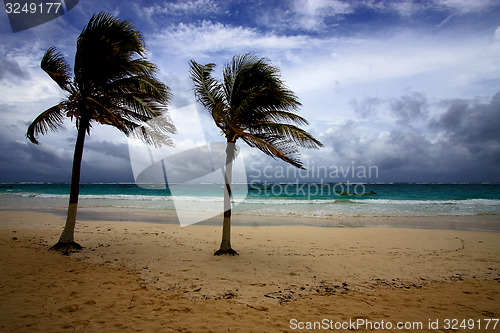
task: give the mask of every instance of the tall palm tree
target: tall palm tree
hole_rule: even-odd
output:
[[[64,100],[41,113],[28,127],[26,135],[31,142],[38,144],[37,135],[56,130],[63,123],[65,116],[76,119],[77,136],[74,152],[69,203],[65,227],[58,242],[51,248],[64,252],[82,249],[74,240],[74,236],[79,192],[80,170],[86,134],[90,135],[90,131],[94,123],[111,125],[127,135],[139,136],[148,143],[156,145],[171,144],[167,133],[175,133],[175,127],[166,117],[166,106],[170,100],[170,94],[167,86],[155,78],[157,67],[145,59],[145,45],[142,37],[130,21],[117,19],[109,14],[103,12],[92,16],[78,38],[74,66],[74,77],[71,76],[71,68],[61,54],[52,46],[46,51],[41,61],[41,67],[68,95]],[[154,118],[154,122],[145,123]]]
[[[299,151],[299,147],[314,148],[322,147],[321,143],[310,134],[297,126],[307,124],[306,120],[295,113],[301,105],[296,95],[285,86],[280,77],[280,71],[267,60],[247,53],[242,55],[237,55],[223,68],[223,80],[219,81],[211,75],[216,64],[201,65],[191,59],[190,71],[194,86],[194,91],[197,101],[203,105],[210,113],[217,127],[221,130],[227,141],[226,150],[224,210],[222,241],[219,249],[214,255],[230,254],[231,255],[239,254],[232,249],[230,241],[231,217],[231,196],[232,162],[235,157],[235,143],[239,138],[250,146],[258,149],[274,158],[278,158],[298,168],[303,168],[302,163],[296,155]]]

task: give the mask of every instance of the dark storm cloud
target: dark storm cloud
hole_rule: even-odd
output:
[[[491,98],[490,103],[476,103],[458,99],[450,102],[448,110],[436,121],[434,121],[431,125],[444,131],[452,143],[460,144],[473,145],[489,143],[500,143],[500,133],[499,129],[500,119],[500,91]]]
[[[404,166],[409,167],[417,165],[417,166],[421,166],[430,160],[434,160],[436,156],[433,156],[432,151],[432,144],[420,133],[414,130],[408,130],[396,129],[391,132],[387,142],[389,145],[393,147],[395,154],[401,162],[400,161],[400,166]]]
[[[84,150],[81,174],[81,182],[133,182],[134,180],[130,163],[128,145],[124,143],[114,143],[109,141],[96,139],[91,136],[86,139]]]
[[[96,140],[88,139],[85,145],[85,151],[89,152],[94,152],[105,155],[114,157],[125,161],[129,161],[129,156],[128,145],[123,143],[117,144],[107,141],[100,141]]]
[[[415,177],[419,177],[435,168],[436,155],[435,148],[419,131],[409,128],[397,128],[382,137],[371,134],[363,134],[357,123],[350,121],[335,128],[330,134],[320,138],[325,145],[334,147],[330,164],[337,165],[348,165],[352,164],[368,166],[376,166],[379,170],[379,179],[370,179],[370,181],[393,181],[404,174],[409,181],[415,181]]]
[[[391,105],[391,112],[397,113],[400,126],[389,131],[385,135],[364,134],[357,122],[349,121],[333,128],[319,139],[326,145],[334,148],[331,159],[332,163],[348,165],[352,160],[358,164],[375,165],[379,168],[380,181],[407,181],[496,182],[500,181],[500,132],[497,127],[500,122],[500,93],[495,94],[488,103],[480,103],[476,101],[460,100],[446,101],[448,108],[425,128],[414,128],[410,126],[402,126],[401,122],[405,119],[410,122],[415,119],[426,119],[428,102],[424,95],[414,93],[397,99]],[[333,164],[320,156],[323,164]]]
[[[498,126],[500,123],[500,92],[497,92],[488,103],[480,103],[463,100],[458,100],[452,101],[447,111],[438,119],[431,123],[432,127],[444,132],[448,145],[456,147],[462,147],[464,153],[480,162],[496,165],[500,162],[500,132]]]
[[[362,143],[362,137],[357,125],[354,121],[348,121],[341,125],[330,134],[327,137],[328,141],[321,141],[328,146],[332,147],[335,153],[342,159],[355,159],[366,154],[368,149],[367,145]]]
[[[404,124],[408,124],[412,120],[417,119],[421,119],[426,117],[428,112],[428,106],[429,104],[427,99],[422,93],[416,92],[401,96],[390,104],[392,113],[398,117],[398,121]]]
[[[71,158],[62,154],[58,154],[57,150],[52,149],[47,145],[34,145],[23,139],[13,139],[5,135],[3,131],[0,134],[0,182],[9,182],[38,181],[42,179],[49,182],[65,181],[69,181],[71,173]]]
[[[60,133],[56,133],[55,136],[60,135],[59,145],[55,147],[50,143],[54,138],[40,137],[41,144],[37,145],[30,143],[24,136],[24,126],[9,125],[2,128],[0,132],[0,182],[25,182],[42,180],[46,182],[70,182],[74,143],[74,137],[65,137]],[[127,144],[114,144],[110,142],[93,140],[92,137],[87,137],[81,171],[81,182],[133,182],[133,178],[129,159],[128,148]]]

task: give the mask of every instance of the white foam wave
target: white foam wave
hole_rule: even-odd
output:
[[[475,199],[453,200],[405,200],[383,199],[353,199],[349,198],[323,199],[297,199],[273,197],[267,198],[247,198],[243,201],[248,204],[255,204],[268,206],[301,205],[336,205],[340,204],[345,205],[353,204],[386,205],[392,205],[396,206],[403,205],[446,205],[469,206],[500,206],[500,199]],[[80,199],[102,200],[120,200],[143,201],[172,201],[205,202],[223,202],[223,196],[163,196],[141,195],[113,194],[108,194],[86,195],[84,194],[79,196]],[[22,192],[16,193],[8,192],[1,195],[43,198],[54,198],[65,199],[69,198],[69,194],[50,194],[44,193]]]
[[[111,195],[107,194],[105,195],[79,195],[79,199],[100,200],[120,200],[143,201],[171,201],[173,197],[167,196],[157,196],[135,195],[129,195],[115,194]],[[70,195],[66,194],[58,194],[36,193],[31,193],[26,192],[22,193],[9,193],[9,195],[19,196],[23,197],[55,199],[68,199]]]
[[[382,205],[386,204],[393,205],[478,205],[491,206],[500,205],[500,200],[494,199],[475,199],[453,200],[401,200],[379,199],[366,199],[362,200],[352,199],[352,202],[357,203],[375,204]]]

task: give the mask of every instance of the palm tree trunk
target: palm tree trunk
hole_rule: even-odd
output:
[[[226,150],[226,158],[224,178],[225,179],[224,202],[224,216],[223,220],[222,241],[219,250],[214,253],[214,255],[220,255],[224,254],[235,255],[239,255],[236,251],[232,249],[230,240],[231,230],[231,201],[232,195],[231,191],[232,177],[232,164],[234,159],[236,146],[234,142],[227,141]]]
[[[69,202],[65,226],[58,242],[58,243],[50,248],[67,254],[71,251],[83,249],[81,248],[83,247],[74,241],[74,233],[76,221],[79,192],[80,180],[81,165],[83,153],[85,137],[89,124],[89,119],[81,118],[78,128],[77,139],[75,145],[73,161],[72,173]]]

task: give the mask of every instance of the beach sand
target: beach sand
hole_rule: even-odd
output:
[[[315,324],[324,331],[341,332],[362,332],[366,331],[395,332],[398,322],[414,327],[405,332],[500,332],[500,324],[488,320],[500,318],[500,233],[489,232],[406,228],[359,227],[355,228],[301,226],[298,220],[291,226],[237,226],[238,215],[232,230],[232,243],[239,256],[214,257],[213,252],[218,249],[221,235],[221,226],[195,225],[182,228],[178,225],[131,222],[77,221],[76,241],[85,247],[83,251],[65,256],[48,250],[57,240],[64,222],[60,216],[40,212],[0,211],[0,332],[293,332]],[[447,319],[458,320],[457,330],[447,329]],[[466,329],[459,326],[463,319],[468,320]],[[262,222],[262,217],[244,217]],[[277,224],[288,224],[286,219]]]

